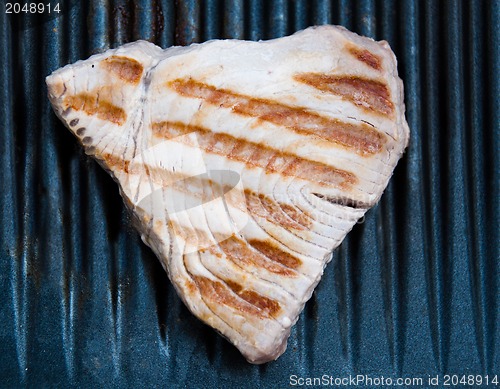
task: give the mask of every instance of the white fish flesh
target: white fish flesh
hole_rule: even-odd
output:
[[[56,114],[82,144],[87,154],[92,156],[112,175],[145,243],[155,251],[179,295],[193,314],[228,338],[252,364],[274,360],[284,352],[290,330],[316,286],[331,255],[360,217],[379,200],[409,140],[409,129],[404,116],[403,85],[398,76],[396,59],[388,44],[361,37],[339,26],[311,27],[288,37],[262,42],[220,40],[163,50],[145,40],[131,43],[61,68],[46,78],[50,99]]]

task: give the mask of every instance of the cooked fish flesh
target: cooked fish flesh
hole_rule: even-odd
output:
[[[50,99],[56,114],[81,143],[87,154],[95,158],[119,185],[121,195],[132,214],[143,241],[156,253],[181,299],[193,314],[230,340],[252,364],[273,361],[284,352],[291,329],[319,281],[332,253],[360,217],[379,200],[409,140],[409,129],[404,116],[403,85],[398,76],[396,59],[387,42],[376,42],[337,26],[310,27],[289,37],[260,42],[220,40],[163,50],[145,40],[131,43],[59,69],[46,78]]]

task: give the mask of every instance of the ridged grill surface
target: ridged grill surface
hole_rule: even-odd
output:
[[[355,375],[424,377],[440,374],[500,374],[500,257],[499,244],[500,144],[499,35],[500,1],[373,0],[303,1],[257,0],[239,1],[95,0],[62,2],[62,16],[43,20],[0,13],[0,169],[2,177],[0,224],[0,387],[77,386],[248,387],[287,387],[292,373],[302,377]],[[411,131],[410,144],[379,204],[358,224],[334,253],[333,260],[292,332],[287,352],[276,362],[261,366],[248,365],[235,348],[192,316],[177,297],[161,265],[132,228],[113,180],[82,152],[76,140],[55,117],[49,105],[44,77],[59,67],[129,41],[145,38],[165,48],[218,38],[265,39],[286,35],[314,24],[340,24],[360,34],[389,41],[399,61],[399,73],[404,82],[407,117]]]

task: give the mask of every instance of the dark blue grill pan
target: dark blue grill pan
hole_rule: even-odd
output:
[[[500,375],[499,189],[500,177],[499,81],[500,1],[368,0],[307,1],[261,0],[238,1],[96,0],[86,2],[61,0],[62,15],[55,17],[13,16],[0,12],[0,175],[0,387],[250,387],[289,387],[291,374],[300,377],[367,375],[374,377],[422,377],[425,388],[429,376],[453,374]],[[405,83],[407,114],[412,136],[409,148],[381,201],[349,235],[335,254],[320,284],[293,331],[287,352],[276,362],[261,366],[249,365],[232,346],[192,316],[180,302],[159,263],[131,227],[114,182],[95,163],[84,156],[76,141],[51,112],[43,77],[61,66],[131,40],[146,39],[165,47],[217,38],[266,39],[286,35],[313,24],[340,24],[361,34],[389,41],[398,58],[400,74]]]

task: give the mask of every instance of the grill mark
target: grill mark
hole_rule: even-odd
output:
[[[63,105],[65,109],[70,108],[74,109],[78,111],[82,111],[89,115],[96,115],[99,119],[108,121],[122,126],[126,120],[127,116],[125,112],[122,108],[118,107],[107,101],[98,98],[97,94],[80,93],[76,95],[65,97]]]
[[[241,240],[233,236],[225,240],[219,242],[219,247],[229,260],[236,263],[244,265],[254,265],[275,274],[288,277],[295,277],[299,274],[292,269],[284,266],[280,263],[276,263],[261,253],[251,248],[248,243]]]
[[[172,187],[180,191],[185,191],[189,190],[182,184],[186,180],[190,180],[190,189],[194,184],[200,191],[200,196],[205,203],[224,195],[235,188],[225,184],[221,184],[210,179],[198,177],[189,177],[180,173],[175,173],[160,168],[148,166],[143,164],[132,164],[128,161],[125,161],[118,156],[110,154],[106,154],[101,156],[110,169],[118,169],[127,173],[134,174],[138,174],[143,170],[147,169],[149,178],[156,183]],[[285,203],[279,202],[263,194],[256,193],[250,190],[245,189],[244,193],[246,204],[242,206],[241,202],[231,202],[232,205],[242,210],[246,209],[251,215],[266,218],[267,220],[286,228],[293,228],[299,230],[305,230],[311,226],[311,221],[304,213],[300,212],[290,205]],[[208,197],[202,190],[207,187],[213,188]],[[196,192],[190,192],[191,194],[196,195]]]
[[[305,224],[298,223],[295,219],[298,215],[295,213],[286,213],[285,210],[289,211],[289,208],[293,208],[286,204],[274,200],[264,194],[256,193],[250,190],[246,189],[244,194],[247,202],[247,209],[251,215],[263,217],[272,222],[274,222],[284,227],[292,228],[300,230],[303,230],[310,226],[310,221]]]
[[[63,82],[59,82],[55,81],[53,77],[50,77],[50,82],[48,79],[47,82],[47,87],[49,94],[50,98],[60,98],[65,93],[67,89],[65,84]],[[62,115],[66,117],[69,112],[64,112],[63,110]]]
[[[276,245],[268,241],[253,239],[248,241],[248,244],[254,248],[257,251],[261,253],[266,257],[291,269],[295,269],[299,268],[302,264],[301,260],[286,252],[281,249]]]
[[[230,289],[242,299],[265,312],[266,316],[270,316],[274,317],[280,312],[281,308],[279,302],[270,298],[263,296],[256,292],[252,290],[248,290],[238,283],[231,280],[224,280],[224,282]]]
[[[246,242],[234,236],[226,237],[215,235],[211,237],[204,231],[194,228],[185,227],[174,221],[170,220],[167,225],[174,233],[192,244],[198,243],[200,252],[207,250],[212,254],[222,259],[222,253],[227,259],[244,269],[241,265],[253,265],[264,269],[272,273],[287,277],[296,277],[300,274],[295,271],[301,266],[302,261],[269,242],[256,239]]]
[[[328,219],[331,219],[331,216],[323,211],[318,212],[318,211],[314,209],[315,213],[308,206],[304,204],[306,201],[303,202],[298,199],[296,195],[290,198],[293,206],[297,208],[299,212],[303,213],[304,217],[308,217],[309,219],[313,220],[319,225],[323,226],[327,226],[329,231],[322,232],[318,231],[312,231],[316,234],[334,243],[338,241],[338,239],[334,238],[331,233],[331,229],[338,231],[343,231],[336,227],[329,224]],[[300,197],[304,199],[304,193],[300,190]],[[306,203],[313,207],[310,202]]]
[[[302,73],[294,76],[294,79],[300,82],[322,91],[332,93],[339,96],[343,99],[351,102],[367,111],[383,115],[392,116],[394,112],[394,106],[390,99],[390,93],[386,84],[379,81],[355,76],[339,76],[315,73]]]
[[[363,157],[381,152],[385,141],[384,135],[372,127],[363,123],[359,124],[347,123],[337,119],[325,117],[302,107],[289,106],[275,101],[243,95],[226,89],[218,89],[212,86],[190,79],[178,79],[168,83],[168,86],[183,96],[202,99],[210,104],[230,109],[237,114],[257,118],[290,129],[299,134],[318,137],[352,150]]]
[[[278,302],[263,296],[253,291],[244,290],[238,283],[231,282],[231,286],[224,282],[215,281],[203,276],[195,275],[191,275],[202,295],[206,298],[217,304],[225,305],[233,308],[241,312],[246,313],[261,318],[266,318],[277,313],[281,309]]]
[[[100,159],[105,162],[105,163],[109,169],[116,170],[120,170],[126,172],[124,173],[129,173],[129,171],[130,161],[124,159],[120,156],[117,156],[113,154],[109,153],[99,154],[99,159]]]
[[[241,311],[262,317],[274,316],[282,310],[279,302],[251,290],[246,289],[239,284],[231,280],[220,279],[224,282],[214,281],[205,277],[192,275],[201,293],[210,298],[216,302],[231,306]],[[226,259],[231,261],[238,266],[242,264],[254,264],[276,274],[292,277],[298,275],[295,271],[273,263],[267,258],[261,254],[251,249],[248,244],[234,236],[232,236],[219,242],[215,241],[206,248],[210,253],[222,259],[221,252],[225,255]],[[177,233],[182,231],[184,238],[188,229],[188,235],[194,235],[198,236],[207,234],[201,230],[190,228],[186,229],[174,222],[169,220],[168,224]],[[227,288],[231,289],[233,292],[252,306],[250,307],[243,305],[228,292]],[[204,247],[198,251],[205,252]],[[258,307],[258,311],[254,310]]]
[[[137,84],[141,78],[143,71],[143,66],[136,60],[132,58],[121,56],[112,56],[107,58],[101,62],[102,66],[108,71],[115,74],[119,78],[124,81],[133,84]]]
[[[288,204],[279,203],[279,205],[283,212],[300,225],[304,228],[310,228],[312,224],[311,218],[293,206]]]
[[[200,229],[196,229],[192,227],[186,227],[170,219],[167,224],[169,228],[173,231],[174,235],[181,237],[186,243],[186,245],[197,246],[201,250],[208,248],[217,244],[217,238],[214,234],[210,235],[206,232]]]
[[[380,71],[382,67],[382,61],[380,57],[374,54],[368,50],[353,45],[349,45],[346,50],[358,60],[364,63],[374,69]]]
[[[197,135],[198,146],[208,152],[215,153],[251,166],[260,167],[270,173],[276,173],[288,176],[296,177],[327,186],[332,185],[348,191],[352,185],[358,184],[358,179],[353,173],[317,162],[305,159],[292,154],[275,150],[264,145],[236,138],[228,134],[214,133],[207,129],[201,127],[175,122],[157,122],[152,124],[153,133],[157,136],[181,142],[189,142],[184,135],[194,131]]]
[[[114,169],[122,171],[128,174],[134,175],[143,173],[154,182],[165,187],[170,187],[183,192],[188,192],[193,195],[203,198],[203,202],[208,202],[224,195],[236,187],[223,184],[208,178],[204,178],[197,176],[191,176],[178,172],[172,171],[142,163],[125,160],[120,156],[110,153],[104,153],[96,157],[105,162],[108,167]],[[211,189],[208,193],[202,189],[209,187]],[[194,185],[200,192],[193,192]]]
[[[128,172],[132,175],[139,175],[144,173],[151,181],[160,185],[163,187],[171,187],[176,190],[185,192],[189,191],[190,185],[194,185],[196,177],[191,177],[185,174],[179,172],[175,172],[158,167],[142,163],[131,163]],[[204,192],[200,192],[200,197],[203,197],[206,202],[214,199],[220,195],[224,194],[229,190],[227,186],[222,185],[209,179],[205,180],[199,179],[204,182],[199,185],[199,189],[203,189],[203,185],[209,185],[213,188],[211,192],[209,192],[210,197]]]
[[[200,204],[208,202],[226,195],[230,191],[235,189],[235,186],[233,186],[215,181],[209,178],[203,178],[199,176],[190,176],[177,172],[166,171],[166,170],[156,167],[152,167],[148,165],[138,164],[134,164],[130,170],[132,175],[140,173],[140,169],[148,168],[148,175],[151,180],[165,187],[171,188],[181,192],[188,193],[201,199]]]
[[[208,312],[198,311],[200,312],[192,312],[197,316],[203,321],[209,325],[217,330],[221,330],[221,326],[217,323],[216,325],[213,321],[214,318],[224,324],[222,327],[226,326],[236,333],[240,336],[244,336],[237,328],[233,326],[226,320],[222,316],[217,313],[213,306],[213,300],[207,300],[206,295],[202,294],[200,289],[197,284],[195,278],[197,277],[190,271],[186,261],[186,257],[184,254],[182,257],[182,263],[185,270],[189,278],[184,278],[189,284],[187,287],[192,294],[195,295],[195,290],[200,295],[200,299],[202,303],[206,308]],[[216,306],[218,305],[216,302]]]

